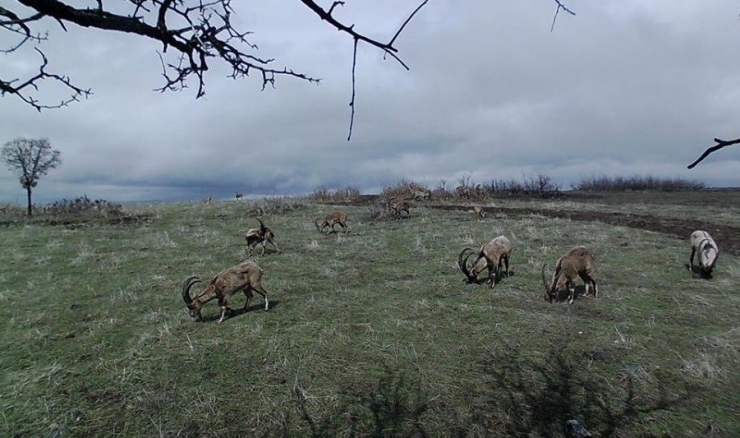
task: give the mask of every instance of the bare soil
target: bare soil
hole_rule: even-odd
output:
[[[492,216],[504,214],[509,217],[523,217],[533,215],[567,219],[575,221],[596,221],[612,225],[624,226],[658,232],[686,240],[694,230],[703,229],[711,233],[713,237],[723,251],[735,255],[740,255],[740,227],[736,227],[718,224],[709,225],[706,221],[669,218],[661,218],[649,215],[640,215],[611,212],[561,211],[531,208],[482,207],[487,214]],[[718,191],[709,195],[690,197],[685,196],[678,202],[680,195],[661,195],[657,199],[654,194],[650,195],[650,200],[665,203],[684,203],[688,205],[704,205],[715,202],[714,196],[724,196],[727,201],[726,195]],[[617,203],[625,202],[626,195],[622,197],[611,195],[607,196],[569,195],[566,199],[582,201],[595,200],[603,203],[605,199]],[[459,204],[427,204],[427,207],[451,211],[469,211],[471,207]],[[378,195],[363,195],[351,205],[369,205],[378,200]],[[630,194],[629,198],[633,201],[641,195]]]
[[[596,221],[612,225],[624,226],[658,232],[684,239],[688,239],[692,232],[698,229],[709,231],[722,250],[734,255],[740,255],[740,227],[735,227],[716,224],[708,226],[706,221],[692,220],[686,220],[667,218],[659,218],[654,216],[604,212],[557,211],[540,209],[488,207],[484,209],[488,215],[504,214],[510,217],[521,217],[533,215],[540,215],[546,217],[561,218],[576,221]],[[447,210],[470,210],[469,207],[450,205],[432,205],[429,207]]]

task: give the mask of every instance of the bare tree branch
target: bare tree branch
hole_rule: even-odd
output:
[[[382,50],[384,54],[389,55],[394,58],[397,62],[407,70],[410,68],[396,55],[398,51],[393,45],[405,27],[418,12],[427,4],[429,0],[423,0],[411,14],[406,19],[393,36],[388,43],[382,43],[377,40],[369,38],[354,30],[354,24],[349,26],[340,22],[331,15],[335,7],[344,5],[344,1],[334,1],[330,8],[326,11],[318,5],[315,1],[309,0],[299,0],[323,20],[327,21],[331,25],[339,30],[352,36],[354,41],[353,48],[352,77],[352,97],[349,105],[351,108],[351,115],[349,133],[347,140],[351,140],[355,111],[356,81],[355,74],[357,51],[358,43],[361,41]]]
[[[45,70],[48,64],[48,60],[42,51],[37,48],[34,49],[42,56],[42,62],[38,73],[25,81],[17,85],[18,79],[7,81],[0,79],[0,96],[4,96],[6,93],[15,95],[24,102],[30,105],[39,111],[46,109],[59,108],[65,106],[74,101],[78,101],[80,97],[88,97],[92,92],[88,89],[83,89],[73,85],[68,77],[50,73]],[[71,90],[71,96],[57,104],[53,105],[42,104],[35,98],[25,93],[26,89],[31,88],[38,90],[37,82],[49,79],[59,83]]]
[[[277,76],[289,76],[318,84],[319,79],[285,67],[280,68],[272,67],[274,59],[257,56],[258,47],[247,39],[251,33],[236,30],[230,21],[233,13],[231,0],[119,0],[114,8],[106,8],[107,3],[102,0],[89,0],[93,7],[78,6],[80,2],[65,0],[14,0],[17,4],[31,9],[27,17],[0,6],[0,29],[21,35],[21,42],[0,49],[7,53],[15,51],[30,41],[40,43],[46,39],[46,33],[34,33],[31,25],[45,18],[53,19],[66,31],[68,22],[83,27],[131,34],[160,42],[162,46],[160,56],[164,85],[156,91],[176,91],[187,87],[189,79],[197,80],[196,99],[205,95],[205,75],[212,60],[226,64],[231,70],[229,77],[235,79],[248,76],[254,71],[261,77],[263,90],[268,84],[274,87]],[[90,90],[75,86],[68,77],[47,72],[48,60],[42,51],[35,48],[42,57],[38,73],[26,79],[0,80],[0,93],[15,95],[38,110],[63,106],[91,94]],[[393,58],[405,69],[410,69],[398,56],[398,50],[394,45],[400,34],[429,0],[423,0],[406,19],[387,43],[369,37],[332,16],[337,7],[346,5],[344,1],[334,1],[326,11],[313,0],[298,0],[322,20],[353,38],[353,52],[351,114],[349,140],[351,136],[355,110],[357,45],[361,42],[377,48]],[[29,90],[39,91],[39,84],[45,80],[55,81],[70,89],[70,98],[54,105],[43,104],[27,92]],[[121,13],[121,4],[133,6],[130,13]],[[171,47],[175,52],[173,57],[164,57]]]
[[[350,118],[349,131],[347,141],[350,141],[352,133],[355,111],[355,102],[356,80],[356,61],[357,53],[358,39],[356,38],[354,39],[353,52],[352,67],[351,71],[352,75],[352,92],[351,99],[349,105],[351,109],[351,114]]]
[[[740,139],[730,140],[728,141],[715,138],[716,145],[712,146],[705,150],[703,154],[696,160],[694,162],[687,166],[688,170],[693,168],[702,161],[709,155],[714,152],[727,146],[728,146],[740,143]]]
[[[550,31],[552,32],[554,29],[558,14],[562,10],[574,16],[577,14],[568,8],[559,0],[554,0],[557,5],[557,8],[553,18]]]

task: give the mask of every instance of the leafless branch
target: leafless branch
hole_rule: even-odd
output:
[[[350,141],[352,133],[355,111],[355,103],[356,81],[356,62],[357,54],[358,40],[359,39],[355,38],[353,48],[353,56],[351,73],[352,75],[352,92],[351,99],[349,105],[351,109],[351,115],[350,120],[349,131],[347,141]]]
[[[559,0],[554,0],[557,5],[557,8],[553,18],[550,31],[552,32],[554,29],[558,14],[562,10],[574,16],[577,14],[568,8]]]
[[[428,0],[424,0],[407,18],[394,35],[388,44],[389,44],[391,47],[397,38],[401,33],[405,27],[412,19],[428,2]]]
[[[162,46],[160,57],[164,84],[157,91],[180,90],[187,87],[189,79],[197,81],[196,99],[205,95],[206,74],[212,61],[224,63],[232,70],[228,76],[235,79],[248,76],[255,71],[261,77],[263,90],[269,85],[274,86],[277,76],[290,76],[318,84],[319,79],[285,67],[273,67],[274,59],[257,56],[258,46],[247,39],[251,32],[239,32],[231,24],[232,0],[126,0],[132,6],[129,13],[114,13],[107,1],[94,0],[92,7],[84,7],[68,0],[15,0],[17,4],[30,8],[31,13],[25,18],[5,7],[0,7],[0,29],[21,35],[22,39],[18,44],[0,48],[4,52],[14,51],[29,41],[42,42],[46,37],[45,33],[34,34],[31,25],[43,19],[55,20],[65,31],[69,23],[82,27],[131,34],[160,42]],[[22,81],[18,79],[0,81],[0,92],[15,95],[38,110],[46,108],[56,108],[90,95],[90,91],[73,85],[68,77],[46,72],[48,61],[42,52],[36,49],[43,57],[38,73]],[[360,42],[373,46],[394,58],[404,69],[409,68],[398,56],[394,45],[401,32],[429,0],[423,0],[407,18],[387,43],[369,37],[338,20],[332,15],[338,7],[346,5],[344,1],[333,1],[326,11],[313,0],[299,0],[302,4],[327,23],[352,37],[354,43],[353,56],[351,116],[354,120],[355,84],[357,47]],[[72,91],[70,98],[56,105],[44,105],[22,90],[38,89],[38,85],[45,79],[57,80]],[[169,48],[176,53],[166,57]],[[350,122],[350,137],[353,128]]]
[[[42,56],[42,61],[37,74],[17,85],[14,85],[20,80],[16,79],[5,81],[0,78],[0,95],[4,96],[6,93],[15,95],[24,102],[30,105],[37,110],[57,108],[65,106],[74,101],[78,101],[80,97],[88,97],[92,92],[88,89],[83,89],[73,85],[68,77],[51,73],[49,73],[45,70],[48,64],[48,60],[42,51],[37,48],[34,49]],[[30,88],[38,90],[37,82],[49,79],[59,83],[71,90],[71,96],[57,104],[53,105],[42,104],[36,99],[24,91]]]
[[[315,2],[311,0],[299,0],[321,18],[340,31],[348,34],[353,37],[352,87],[352,97],[349,105],[351,108],[351,114],[349,134],[347,140],[351,139],[355,110],[356,83],[355,78],[355,74],[357,51],[358,44],[360,41],[375,47],[383,51],[385,55],[393,57],[404,69],[409,70],[409,68],[397,55],[398,50],[393,45],[405,27],[418,12],[427,4],[429,0],[423,0],[411,14],[406,19],[393,36],[388,43],[383,43],[377,40],[369,38],[354,30],[354,25],[346,25],[338,21],[332,14],[335,7],[344,5],[344,1],[335,1],[327,11],[322,8]]]
[[[714,140],[716,145],[712,146],[705,150],[703,154],[696,160],[694,162],[687,166],[688,170],[693,168],[702,161],[709,155],[714,152],[727,146],[728,146],[740,143],[740,139],[731,140],[727,141],[716,138]]]

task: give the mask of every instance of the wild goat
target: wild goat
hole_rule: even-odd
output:
[[[690,237],[691,246],[692,248],[690,258],[689,268],[692,273],[694,272],[694,257],[697,252],[701,277],[706,278],[710,277],[718,258],[719,250],[717,245],[709,233],[705,231],[697,230],[692,233]]]
[[[485,218],[486,216],[485,212],[482,207],[478,206],[474,206],[473,209],[473,213],[480,218]]]
[[[458,261],[458,265],[467,278],[467,283],[479,283],[486,282],[490,283],[491,288],[495,287],[499,275],[503,264],[505,264],[506,274],[509,275],[509,260],[514,247],[509,240],[504,236],[498,236],[482,246],[478,252],[477,257],[471,266],[468,264],[468,260],[475,252],[470,248],[466,248],[459,254]],[[478,276],[486,267],[488,270],[488,278],[484,280],[479,280]]]
[[[212,203],[212,195],[210,195],[203,199],[203,203],[210,206]]]
[[[333,232],[335,231],[334,226],[338,223],[342,228],[343,232],[349,232],[349,227],[347,223],[348,216],[347,213],[341,210],[340,210],[327,214],[322,222],[321,219],[316,219],[315,224],[316,227],[319,232],[323,233],[324,228],[331,226]]]
[[[408,218],[410,216],[410,212],[411,204],[407,201],[391,200],[388,205],[388,210],[392,217],[396,218],[400,218],[403,216],[402,213],[405,212]]]
[[[242,193],[236,192],[235,197],[236,200],[239,201],[243,200],[244,196]]]
[[[265,226],[261,219],[257,218],[260,224],[260,228],[248,230],[245,236],[245,240],[247,241],[248,249],[248,255],[251,255],[254,248],[259,245],[262,250],[260,255],[264,255],[266,244],[269,243],[273,245],[278,252],[281,252],[275,240],[275,234],[271,229]]]
[[[228,302],[232,295],[241,290],[247,296],[243,311],[247,310],[253,296],[252,291],[256,292],[262,296],[265,303],[264,310],[269,310],[269,304],[266,291],[261,284],[263,271],[254,261],[248,260],[218,273],[201,292],[194,297],[190,296],[190,290],[193,285],[202,282],[198,276],[192,276],[185,280],[182,286],[182,295],[191,316],[202,322],[201,310],[204,304],[217,298],[221,311],[218,323],[222,323],[229,308]]]
[[[563,286],[567,287],[568,293],[568,303],[570,304],[574,301],[575,295],[575,289],[573,281],[576,277],[580,277],[584,282],[587,294],[592,288],[594,297],[598,297],[597,283],[591,276],[595,266],[595,261],[593,256],[587,248],[583,246],[576,246],[567,252],[557,260],[552,278],[548,286],[545,275],[546,264],[543,264],[542,271],[542,278],[545,289],[545,299],[551,302],[557,297],[557,293]]]

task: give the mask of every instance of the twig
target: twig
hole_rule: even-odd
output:
[[[564,5],[562,4],[560,0],[554,0],[557,5],[557,8],[553,18],[550,31],[553,32],[557,17],[561,9],[570,14],[574,16],[576,15],[573,11],[569,9]]]
[[[350,141],[352,133],[355,113],[355,106],[356,84],[356,62],[357,54],[358,40],[356,37],[354,40],[352,65],[351,74],[352,89],[351,100],[349,104],[351,108],[351,115],[350,120],[349,131],[347,141]]]

